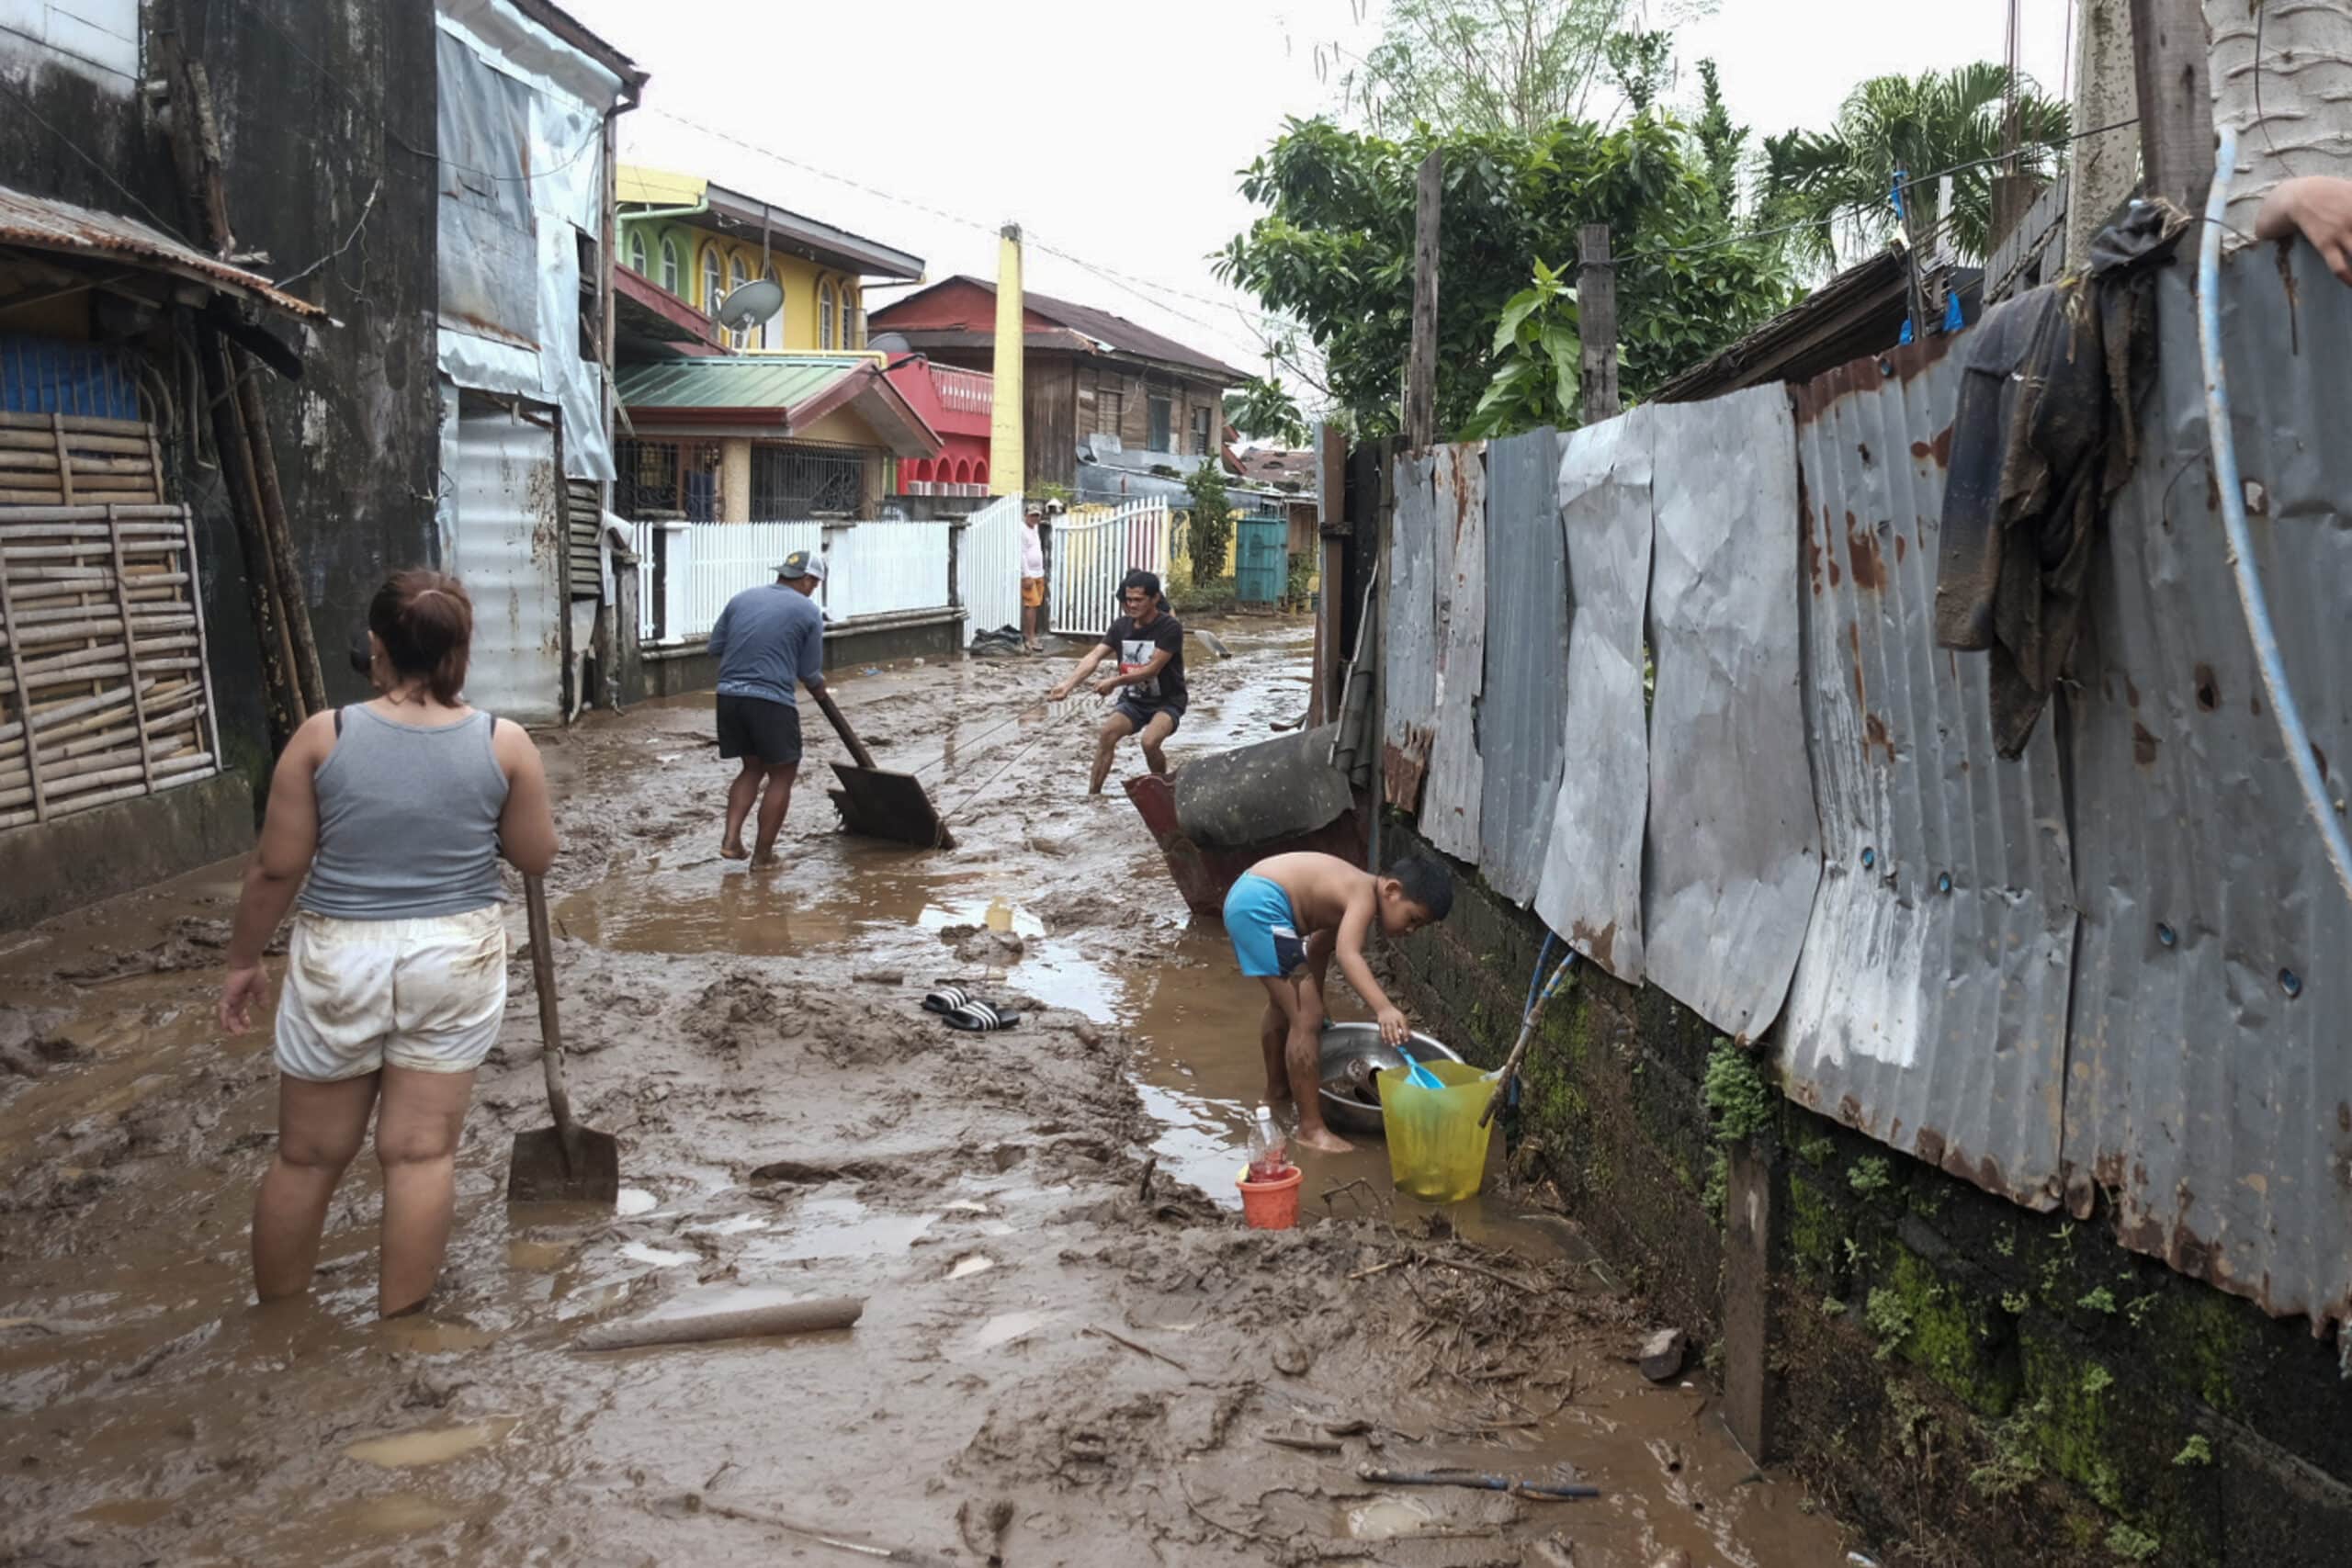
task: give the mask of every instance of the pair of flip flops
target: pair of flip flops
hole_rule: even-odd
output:
[[[967,1032],[987,1032],[1012,1028],[1020,1022],[1021,1014],[1004,1010],[957,987],[949,987],[926,994],[922,1005],[924,1009],[939,1016],[952,1027]]]

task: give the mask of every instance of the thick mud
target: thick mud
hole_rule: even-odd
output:
[[[1839,1532],[1787,1475],[1757,1471],[1725,1435],[1707,1379],[1654,1388],[1626,1360],[1647,1324],[1563,1222],[1489,1196],[1438,1213],[1392,1199],[1381,1146],[1308,1162],[1303,1228],[1272,1235],[1240,1229],[1232,1177],[1259,1086],[1258,987],[1234,973],[1219,931],[1193,928],[1125,797],[1083,795],[1093,707],[1031,705],[1064,666],[1025,660],[853,673],[836,688],[885,767],[924,767],[963,847],[925,855],[840,837],[819,777],[841,749],[817,732],[774,874],[718,857],[723,782],[706,698],[647,705],[543,740],[560,793],[556,952],[576,1109],[623,1144],[619,1212],[509,1211],[503,1191],[512,1134],[547,1122],[518,910],[511,1010],[468,1126],[450,1266],[427,1314],[386,1324],[373,1318],[376,1170],[364,1156],[331,1212],[322,1279],[310,1301],[255,1308],[245,1268],[247,1207],[274,1138],[267,1031],[224,1042],[210,1016],[237,867],[78,912],[0,945],[0,1561],[40,1564],[811,1562],[1148,1563],[1647,1564],[1679,1551],[1697,1567],[1823,1568],[1845,1560]],[[1197,653],[1194,707],[1170,760],[1262,737],[1304,705],[1305,628],[1257,622],[1224,628],[1237,658]],[[867,1303],[855,1329],[796,1338],[589,1354],[571,1348],[587,1323],[847,1293]],[[1604,1495],[1574,1503],[1363,1480],[1364,1467],[1588,1481]],[[1009,1033],[957,1034],[919,1008],[925,987],[952,979],[1026,1013]]]

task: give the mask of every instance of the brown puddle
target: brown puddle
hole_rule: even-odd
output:
[[[574,1104],[623,1140],[624,1199],[615,1211],[505,1209],[500,1185],[512,1133],[546,1121],[527,965],[510,971],[510,1012],[460,1148],[458,1220],[443,1288],[423,1317],[374,1321],[376,1164],[363,1153],[329,1213],[322,1274],[310,1301],[250,1306],[244,1224],[274,1121],[266,1030],[224,1043],[210,1017],[234,867],[56,921],[0,952],[6,1003],[56,1007],[78,1055],[29,1081],[0,1077],[0,1156],[21,1173],[0,1213],[10,1293],[0,1304],[0,1551],[46,1562],[771,1560],[807,1545],[676,1499],[699,1495],[932,1555],[974,1552],[958,1521],[1009,1505],[1008,1562],[1288,1561],[1357,1541],[1402,1564],[1480,1532],[1498,1550],[1566,1528],[1585,1568],[1636,1568],[1678,1547],[1700,1568],[1817,1568],[1842,1559],[1841,1535],[1785,1477],[1758,1475],[1724,1434],[1706,1387],[1651,1388],[1621,1358],[1642,1323],[1603,1291],[1572,1228],[1485,1199],[1450,1207],[1451,1241],[1390,1190],[1383,1145],[1306,1160],[1306,1226],[1284,1237],[1241,1233],[1232,1179],[1261,1084],[1259,986],[1238,976],[1216,925],[1192,926],[1126,802],[1084,799],[1085,716],[1069,720],[955,821],[965,848],[946,858],[854,842],[826,831],[819,734],[775,875],[718,864],[707,697],[600,716],[545,746],[562,795],[555,915]],[[946,760],[948,807],[1041,733],[1035,717],[988,733],[1067,666],[1032,660],[847,678],[839,691],[888,767]],[[1193,659],[1196,706],[1170,752],[1260,739],[1303,704],[1304,628],[1261,623],[1234,632],[1235,660]],[[568,1344],[583,1321],[680,1316],[845,1292],[867,1303],[850,1332],[581,1357]],[[1364,1461],[1539,1475],[1569,1465],[1610,1495],[1563,1506],[1357,1481]],[[919,1010],[923,987],[949,977],[1046,1010],[1007,1035],[956,1035]],[[1335,1455],[1264,1445],[1266,1428],[1340,1415],[1372,1426]],[[943,935],[1010,908],[1018,960],[968,960]],[[120,964],[121,975],[64,986],[57,973]]]

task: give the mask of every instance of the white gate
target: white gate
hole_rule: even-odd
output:
[[[1054,529],[1049,589],[1050,629],[1060,635],[1099,637],[1119,613],[1118,584],[1127,571],[1137,568],[1156,573],[1165,582],[1170,562],[1170,514],[1164,498],[1127,502],[1102,517],[1064,521]]]
[[[1021,625],[1020,592],[1023,499],[1018,492],[993,502],[968,518],[959,547],[958,588],[968,636]]]
[[[506,409],[482,410],[465,407],[457,423],[456,483],[444,502],[448,568],[464,582],[474,607],[475,620],[466,694],[469,703],[521,723],[560,720],[565,634],[560,561],[566,539],[553,432]]]
[[[861,617],[942,608],[949,604],[949,547],[952,525],[940,521],[873,520],[824,525],[826,575],[820,599],[829,618],[837,623]]]

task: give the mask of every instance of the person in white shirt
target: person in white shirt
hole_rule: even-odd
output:
[[[1041,504],[1032,502],[1025,508],[1022,543],[1022,628],[1024,649],[1031,652],[1043,652],[1042,635],[1046,599],[1046,566],[1039,529],[1044,513]]]

